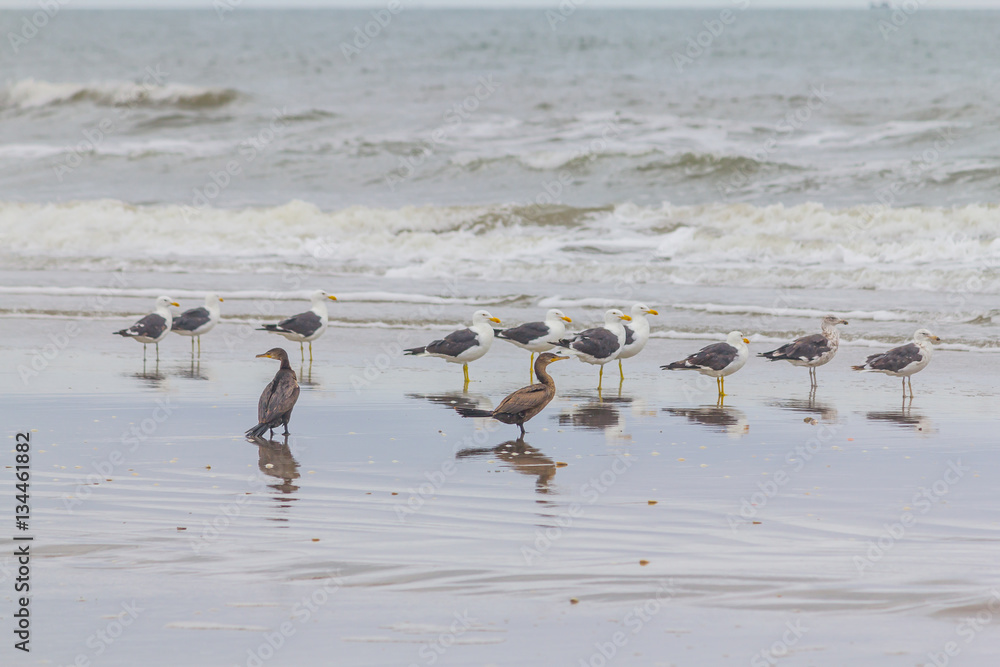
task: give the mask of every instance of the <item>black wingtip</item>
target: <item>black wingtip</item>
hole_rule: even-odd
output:
[[[422,347],[414,348],[404,350],[406,356],[415,356],[424,353],[426,350],[426,346]]]

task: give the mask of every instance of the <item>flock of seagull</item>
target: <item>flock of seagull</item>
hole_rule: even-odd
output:
[[[539,413],[555,397],[555,383],[545,369],[553,362],[571,358],[550,352],[558,349],[600,368],[598,390],[603,380],[603,366],[618,359],[621,380],[625,380],[621,361],[638,355],[647,343],[651,332],[647,316],[659,313],[643,304],[634,304],[629,315],[618,309],[607,310],[603,326],[568,335],[566,325],[573,321],[558,309],[549,309],[544,320],[502,330],[493,326],[502,322],[484,309],[473,313],[472,324],[424,346],[404,350],[407,355],[437,357],[463,366],[465,384],[469,383],[468,364],[486,355],[496,337],[531,352],[530,365],[538,382],[515,391],[493,411],[458,409],[465,417],[488,417],[519,426],[524,435],[524,423]],[[192,356],[196,340],[200,356],[200,337],[212,330],[219,321],[221,297],[212,292],[205,297],[205,306],[191,309],[174,318],[170,308],[180,305],[165,295],[157,298],[155,310],[128,328],[114,333],[137,340],[145,346],[158,345],[171,331],[192,338]],[[266,432],[283,426],[288,436],[287,425],[300,390],[285,349],[275,348],[257,356],[278,360],[281,368],[262,393],[258,407],[258,424],[246,432],[249,437],[260,438]],[[742,369],[749,357],[749,340],[739,331],[729,332],[726,341],[711,344],[683,359],[660,367],[665,370],[692,370],[716,379],[720,399],[725,396],[724,378]],[[902,378],[904,396],[913,394],[911,376],[926,367],[931,360],[932,344],[941,340],[923,327],[915,332],[912,342],[869,356],[863,364],[851,366],[856,371],[881,373]],[[822,319],[820,333],[804,336],[758,356],[773,361],[783,360],[809,369],[811,385],[816,387],[816,368],[830,362],[838,350],[840,335],[836,325],[848,325],[847,321],[831,315]],[[311,309],[274,324],[266,324],[256,330],[277,334],[300,344],[300,353],[304,362],[304,344],[308,342],[312,362],[312,342],[322,335],[328,324],[327,301],[337,298],[318,290],[311,295]]]

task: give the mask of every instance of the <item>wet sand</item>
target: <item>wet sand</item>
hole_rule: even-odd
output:
[[[810,398],[806,371],[757,359],[727,381],[728,397],[720,408],[713,380],[657,368],[697,348],[699,341],[654,339],[641,355],[627,362],[623,386],[610,366],[599,397],[596,368],[570,360],[551,367],[560,393],[518,443],[516,427],[460,418],[450,407],[464,401],[488,408],[527,380],[528,355],[502,345],[471,366],[472,384],[463,392],[460,366],[385,354],[400,332],[391,329],[367,331],[363,342],[334,327],[315,345],[316,361],[302,370],[303,389],[287,443],[250,444],[240,434],[253,423],[258,394],[277,364],[251,356],[275,343],[262,333],[230,352],[222,342],[238,325],[225,323],[204,339],[200,365],[190,362],[187,339],[167,338],[159,362],[142,365],[140,346],[108,335],[105,321],[82,321],[75,341],[25,384],[15,370],[33,355],[27,341],[0,349],[9,429],[33,429],[34,649],[20,664],[90,664],[293,665],[326,663],[347,665],[766,664],[769,656],[787,665],[920,665],[954,641],[965,664],[983,664],[998,648],[994,626],[964,626],[966,617],[989,614],[997,575],[999,509],[990,471],[997,468],[995,354],[939,351],[929,368],[915,377],[913,403],[902,403],[897,379],[853,373],[846,366],[864,350],[848,349],[819,373],[820,389]],[[17,341],[16,329],[63,332],[66,319],[3,319],[3,340]],[[5,499],[14,495],[9,474],[1,481]],[[10,584],[10,558],[0,574]]]

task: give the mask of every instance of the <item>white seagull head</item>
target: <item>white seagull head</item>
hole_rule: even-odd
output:
[[[933,334],[927,329],[921,328],[916,331],[914,335],[914,341],[918,343],[923,343],[927,344],[936,343],[940,343],[941,339],[937,336]]]
[[[620,323],[620,321],[631,321],[632,317],[623,313],[621,310],[615,309],[610,309],[605,314],[605,324],[613,324]]]
[[[546,314],[546,320],[548,321],[561,320],[568,323],[572,322],[571,318],[567,317],[561,310],[557,309],[549,309]]]
[[[658,311],[655,310],[646,305],[641,303],[638,303],[633,305],[631,309],[631,313],[633,318],[646,315],[659,315]]]
[[[474,325],[493,322],[492,323],[500,324],[501,320],[493,316],[487,310],[478,310],[473,314],[472,321]]]
[[[737,348],[742,344],[748,344],[750,343],[749,339],[744,336],[741,331],[733,331],[728,334],[726,342],[730,345]]]
[[[334,296],[330,295],[324,291],[320,290],[315,290],[311,295],[311,302],[313,306],[323,303],[327,300],[331,300],[335,301],[338,299]]]
[[[169,312],[169,307],[172,306],[179,307],[179,303],[176,302],[168,296],[159,296],[156,301],[156,310],[168,310]]]

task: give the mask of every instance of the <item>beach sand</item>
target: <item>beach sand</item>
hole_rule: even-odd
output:
[[[293,665],[325,663],[341,665],[764,665],[920,665],[949,648],[959,649],[963,664],[987,664],[998,650],[995,630],[982,620],[1000,610],[996,490],[988,471],[997,467],[995,355],[939,350],[929,368],[915,376],[913,402],[902,403],[898,379],[849,371],[869,350],[845,346],[832,364],[819,369],[819,389],[810,399],[807,371],[754,358],[728,381],[724,407],[717,406],[714,379],[658,369],[705,344],[697,340],[657,339],[625,365],[627,377],[619,389],[617,367],[608,366],[602,396],[596,390],[597,368],[570,359],[551,367],[560,394],[527,428],[526,445],[516,444],[516,427],[459,417],[449,406],[465,400],[487,408],[528,380],[528,354],[500,344],[469,368],[473,382],[463,392],[460,366],[391,354],[405,329],[332,327],[315,345],[312,368],[299,366],[297,345],[283,342],[303,383],[287,443],[254,445],[241,436],[255,421],[256,399],[278,364],[254,357],[280,341],[259,332],[243,340],[239,323],[225,322],[203,339],[201,363],[191,363],[187,338],[169,337],[160,347],[160,362],[143,365],[140,345],[109,335],[116,322],[52,317],[0,319],[2,388],[10,445],[5,467],[13,465],[13,432],[32,431],[32,653],[18,664]],[[31,363],[39,342],[71,325],[77,334],[38,374],[21,381],[17,368]],[[7,602],[1,623],[10,626],[13,542],[5,536],[0,570]],[[0,478],[5,507],[13,514],[13,475]],[[963,620],[980,613],[978,631]]]

